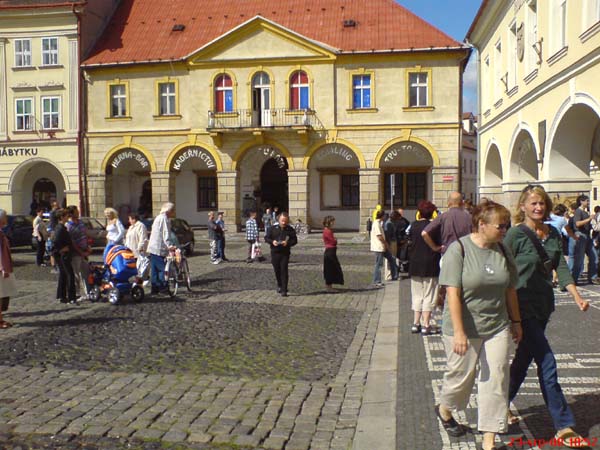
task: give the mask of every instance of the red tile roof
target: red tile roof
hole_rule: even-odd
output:
[[[463,47],[461,44],[392,0],[156,0],[122,0],[109,25],[84,65],[110,64],[182,59],[221,36],[259,15],[309,39],[323,43],[341,52],[406,51],[413,49],[441,49]],[[172,31],[174,24],[185,25],[184,31]],[[356,26],[344,27],[344,21],[355,20]]]

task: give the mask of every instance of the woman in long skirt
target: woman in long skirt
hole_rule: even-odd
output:
[[[13,267],[9,242],[8,238],[4,234],[1,230],[7,223],[7,215],[5,210],[0,209],[0,288],[0,329],[10,328],[12,325],[9,321],[4,321],[2,314],[8,310],[10,297],[15,296],[17,292],[15,280],[13,273]]]
[[[344,279],[343,274],[337,255],[337,240],[334,236],[333,227],[336,219],[332,216],[326,216],[323,221],[323,240],[325,248],[324,255],[324,261],[323,265],[324,269],[324,276],[327,292],[335,292],[335,289],[331,286],[334,284],[344,285]]]

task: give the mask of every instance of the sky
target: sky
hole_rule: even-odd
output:
[[[461,43],[462,42],[481,4],[481,0],[395,0],[400,4]],[[475,53],[473,53],[466,70],[464,76],[463,109],[466,112],[477,112],[477,78]]]

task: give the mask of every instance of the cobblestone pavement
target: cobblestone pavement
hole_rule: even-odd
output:
[[[423,337],[409,333],[413,315],[410,309],[410,280],[403,280],[400,287],[400,325],[398,375],[398,450],[413,448],[449,450],[476,449],[475,443],[481,444],[481,436],[477,431],[477,395],[472,395],[467,410],[459,415],[461,422],[469,425],[472,431],[462,438],[450,438],[444,431],[433,410],[433,406],[438,403],[442,380],[445,369],[445,352],[439,335]],[[556,298],[557,307],[548,328],[547,334],[556,356],[560,383],[576,418],[576,431],[589,440],[590,448],[600,448],[600,351],[598,347],[600,340],[600,288],[590,285],[579,288],[583,295],[591,301],[591,309],[586,313],[581,313],[568,295],[558,292]],[[550,443],[555,433],[539,388],[534,363],[512,407],[523,419],[520,424],[509,427],[508,434],[500,436],[498,445],[504,444],[509,449],[564,448]]]
[[[142,303],[62,305],[55,301],[55,276],[33,264],[33,253],[14,251],[20,295],[12,300],[7,318],[16,325],[0,334],[4,357],[0,369],[0,441],[2,449],[118,449],[122,448],[227,449],[349,449],[354,435],[384,290],[369,288],[372,258],[361,238],[343,240],[339,255],[348,282],[336,295],[325,294],[322,277],[320,240],[310,236],[294,248],[290,270],[290,297],[282,298],[276,292],[273,271],[269,262],[245,264],[246,244],[237,234],[228,240],[227,253],[232,262],[215,265],[209,264],[204,240],[197,243],[198,254],[190,259],[194,292],[180,294],[176,299],[149,297]]]

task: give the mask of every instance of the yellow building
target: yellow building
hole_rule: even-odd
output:
[[[111,12],[113,1],[97,0],[67,4],[63,1],[26,1],[15,0],[0,4],[0,207],[14,214],[29,213],[33,198],[39,204],[50,206],[51,201],[56,200],[60,203],[80,204],[80,181],[82,172],[79,167],[80,95],[79,66],[81,56],[92,44],[103,24],[102,18]]]
[[[448,191],[459,188],[459,173],[461,77],[469,50],[391,0],[373,0],[366,9],[357,4],[341,7],[313,0],[300,9],[294,1],[218,2],[185,2],[174,12],[159,0],[140,0],[124,3],[89,58],[84,63],[88,106],[85,142],[89,199],[92,214],[99,215],[106,205],[156,214],[162,201],[175,201],[178,215],[195,224],[206,224],[208,210],[224,210],[229,223],[242,224],[247,210],[276,206],[298,219],[318,227],[326,215],[335,215],[337,228],[362,229],[371,209],[378,203],[414,211],[418,199],[429,198],[444,206]]]
[[[597,189],[592,191],[591,162],[593,168],[600,155],[600,86],[597,81],[600,74],[600,2],[596,0],[522,0],[511,2],[485,0],[481,7],[467,37],[479,51],[480,113],[480,195],[495,198],[508,204],[514,204],[522,188],[530,182],[538,182],[544,185],[554,199],[562,202],[579,194],[591,192],[597,198]]]

